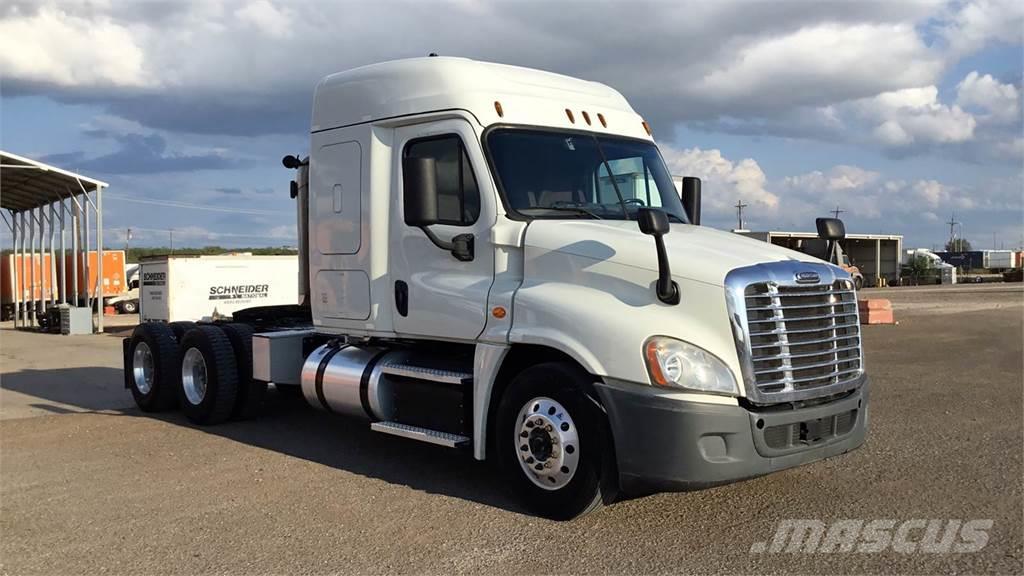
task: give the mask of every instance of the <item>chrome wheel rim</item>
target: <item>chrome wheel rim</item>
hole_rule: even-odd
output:
[[[146,395],[152,390],[155,369],[152,351],[146,342],[140,341],[136,346],[133,353],[132,366],[133,379],[135,387],[141,394]]]
[[[205,396],[208,380],[206,364],[202,354],[198,349],[193,347],[188,349],[183,357],[182,366],[182,382],[184,391],[186,398],[191,404],[196,405],[200,404]]]
[[[537,397],[526,403],[520,411],[516,421],[518,425],[515,429],[515,447],[520,465],[525,475],[538,487],[551,491],[563,488],[572,480],[578,467],[580,452],[580,444],[577,428],[568,411],[558,401],[545,397]]]

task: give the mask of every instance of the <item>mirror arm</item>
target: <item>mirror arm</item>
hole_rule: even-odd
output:
[[[442,240],[427,226],[420,226],[420,228],[431,242],[440,249],[448,251],[459,261],[473,261],[475,252],[474,247],[474,236],[471,234],[460,234],[453,237],[452,241],[448,242]]]
[[[664,303],[671,305],[677,305],[680,301],[680,291],[677,283],[671,279],[671,274],[669,262],[662,235],[658,234],[654,236],[656,246],[659,268],[659,275],[656,287],[657,298]]]
[[[442,240],[432,232],[428,226],[420,226],[420,228],[434,245],[443,250],[449,251],[453,250],[454,246],[452,242],[447,242]]]

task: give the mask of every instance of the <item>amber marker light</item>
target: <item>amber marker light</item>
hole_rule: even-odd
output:
[[[502,319],[506,317],[507,313],[506,309],[501,306],[497,306],[493,308],[491,312],[493,317],[497,319]]]
[[[652,136],[652,132],[650,127],[648,123],[646,121],[642,121],[642,125],[644,129],[649,136]]]
[[[494,103],[494,107],[498,116],[503,117],[504,115],[502,106],[500,102],[499,101],[495,101]]]
[[[566,114],[570,122],[574,124],[575,122],[574,116],[571,110],[567,108],[568,109],[565,109]]]

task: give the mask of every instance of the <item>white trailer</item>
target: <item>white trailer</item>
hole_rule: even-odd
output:
[[[142,323],[124,344],[126,385],[143,411],[181,408],[194,423],[209,425],[256,413],[270,382],[282,390],[295,390],[317,409],[363,419],[373,431],[467,451],[476,460],[496,460],[527,507],[544,517],[573,518],[625,494],[694,489],[727,483],[842,454],[864,443],[868,418],[868,385],[862,357],[857,300],[850,273],[806,254],[700,226],[700,180],[685,177],[679,194],[647,125],[620,93],[602,84],[519,67],[437,57],[386,62],[328,76],[314,90],[309,159],[286,156],[284,166],[298,170],[290,192],[297,201],[300,306],[239,310],[230,324]],[[819,228],[827,242],[843,239],[842,223],[832,219]]]
[[[239,310],[260,306],[293,305],[298,304],[298,258],[294,256],[225,255],[221,256],[168,256],[145,260],[141,264],[141,281],[139,295],[141,322],[211,321],[231,318]]]

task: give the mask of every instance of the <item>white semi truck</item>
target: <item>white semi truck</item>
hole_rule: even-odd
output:
[[[868,420],[868,394],[855,293],[848,272],[810,256],[700,226],[700,181],[687,177],[681,199],[646,123],[617,91],[604,85],[540,71],[455,58],[430,57],[381,63],[325,77],[315,88],[309,159],[285,157],[285,165],[298,171],[291,191],[298,205],[300,306],[257,308],[235,313],[232,324],[142,323],[124,344],[125,382],[143,411],[181,408],[194,423],[211,424],[256,413],[270,381],[281,390],[295,389],[315,408],[367,420],[371,430],[467,451],[475,459],[497,461],[530,510],[552,518],[574,518],[622,495],[702,488],[749,478],[847,452],[863,444]],[[835,221],[825,235],[841,238],[841,223]]]

